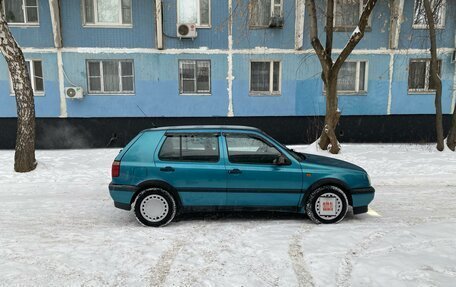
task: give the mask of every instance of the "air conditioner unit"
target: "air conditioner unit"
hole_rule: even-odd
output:
[[[456,49],[455,49],[452,54],[451,62],[454,63],[456,63]]]
[[[69,87],[65,88],[65,94],[67,98],[76,99],[82,99],[84,95],[83,94],[83,88],[81,87]]]
[[[196,24],[177,24],[177,36],[180,38],[195,38],[197,37]]]
[[[278,16],[272,16],[274,17],[270,17],[269,26],[271,28],[282,28],[284,25],[284,17]]]

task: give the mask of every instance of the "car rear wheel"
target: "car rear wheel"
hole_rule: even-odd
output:
[[[312,191],[307,201],[306,206],[306,212],[308,216],[313,222],[318,224],[322,223],[324,224],[337,223],[342,220],[345,216],[347,212],[348,208],[348,200],[344,192],[339,188],[335,186],[323,186]]]
[[[166,225],[172,221],[176,213],[176,205],[175,201],[173,197],[170,193],[163,189],[159,188],[150,188],[141,192],[138,196],[135,202],[135,214],[138,221],[142,224],[149,226],[157,227]]]

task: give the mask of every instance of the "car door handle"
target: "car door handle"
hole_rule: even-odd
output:
[[[241,170],[237,169],[231,169],[233,170],[229,170],[228,173],[231,174],[240,174],[243,172]]]
[[[174,172],[175,170],[174,168],[170,166],[165,166],[167,167],[160,168],[160,171],[165,172]]]

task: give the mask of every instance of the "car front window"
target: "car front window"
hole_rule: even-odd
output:
[[[252,135],[244,134],[228,134],[224,137],[226,137],[229,161],[232,163],[259,164],[274,164],[274,162],[282,153],[269,143],[268,143],[261,139]]]

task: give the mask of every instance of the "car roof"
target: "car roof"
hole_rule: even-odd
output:
[[[245,130],[261,132],[261,130],[257,128],[253,127],[237,125],[186,125],[182,126],[167,126],[148,129],[145,131],[160,131],[164,130],[168,131],[179,130]]]

